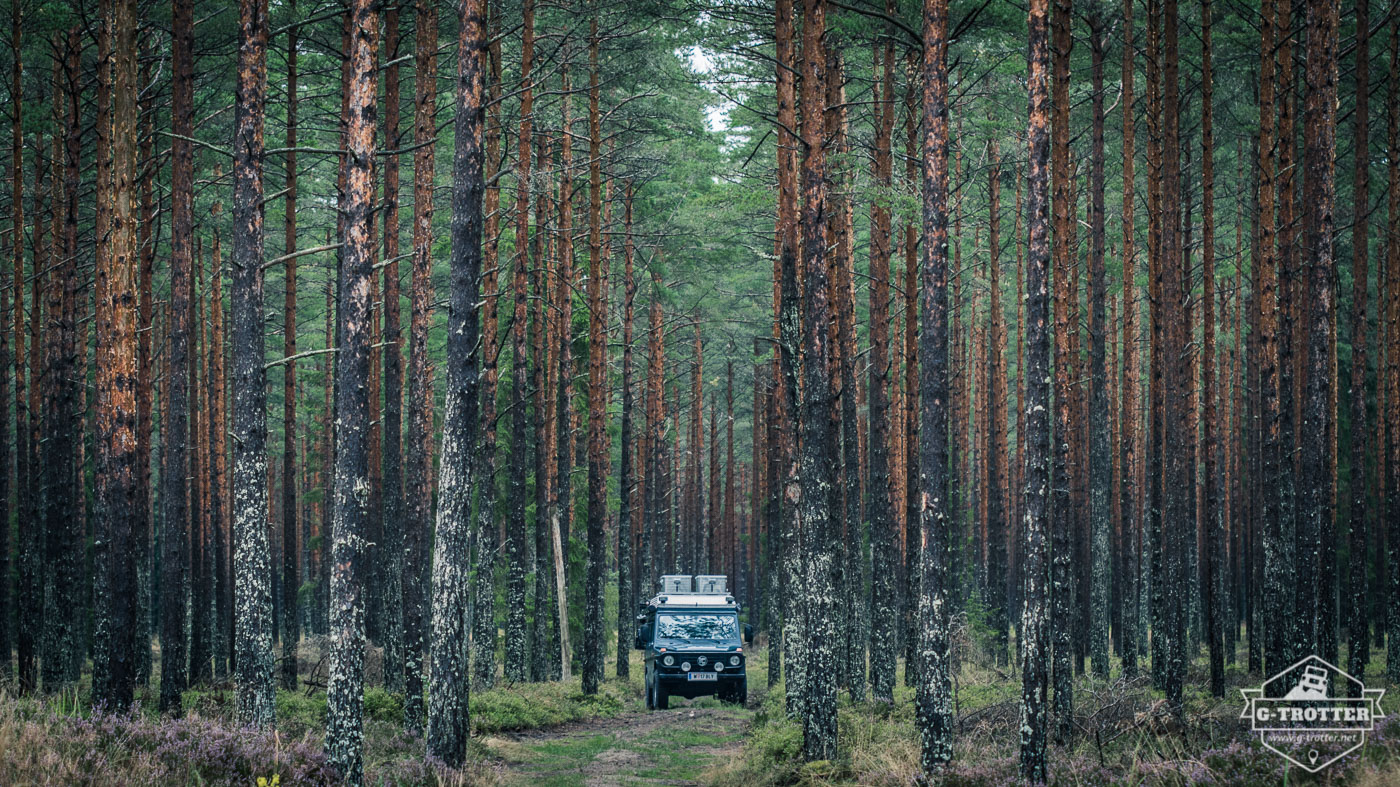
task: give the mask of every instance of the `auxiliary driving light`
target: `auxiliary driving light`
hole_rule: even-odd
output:
[[[688,672],[691,670],[692,666],[689,661],[684,661],[681,665],[682,670]]]

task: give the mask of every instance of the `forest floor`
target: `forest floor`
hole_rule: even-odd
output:
[[[648,784],[689,785],[705,783],[704,774],[722,761],[739,755],[751,721],[752,711],[730,706],[720,706],[710,700],[696,700],[689,705],[665,711],[629,712],[615,717],[578,722],[551,729],[484,737],[480,742],[490,756],[502,762],[502,779],[508,784],[526,784],[541,787],[603,786]]]

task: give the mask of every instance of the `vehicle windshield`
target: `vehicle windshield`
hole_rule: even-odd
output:
[[[730,614],[658,614],[656,635],[658,639],[685,640],[729,641],[738,641],[738,629],[737,616]]]

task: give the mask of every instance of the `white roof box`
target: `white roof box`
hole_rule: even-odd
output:
[[[661,592],[669,594],[689,594],[694,592],[692,579],[692,575],[663,575],[661,578]]]
[[[727,577],[724,575],[697,575],[695,578],[695,592],[703,594],[714,594],[723,595],[727,593]]]

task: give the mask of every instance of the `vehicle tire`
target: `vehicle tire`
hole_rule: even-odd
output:
[[[658,679],[656,683],[654,702],[654,709],[659,710],[667,710],[669,706],[669,696],[665,688],[661,686]]]
[[[651,681],[647,681],[645,685],[645,706],[647,710],[654,710],[655,706],[653,690]]]

